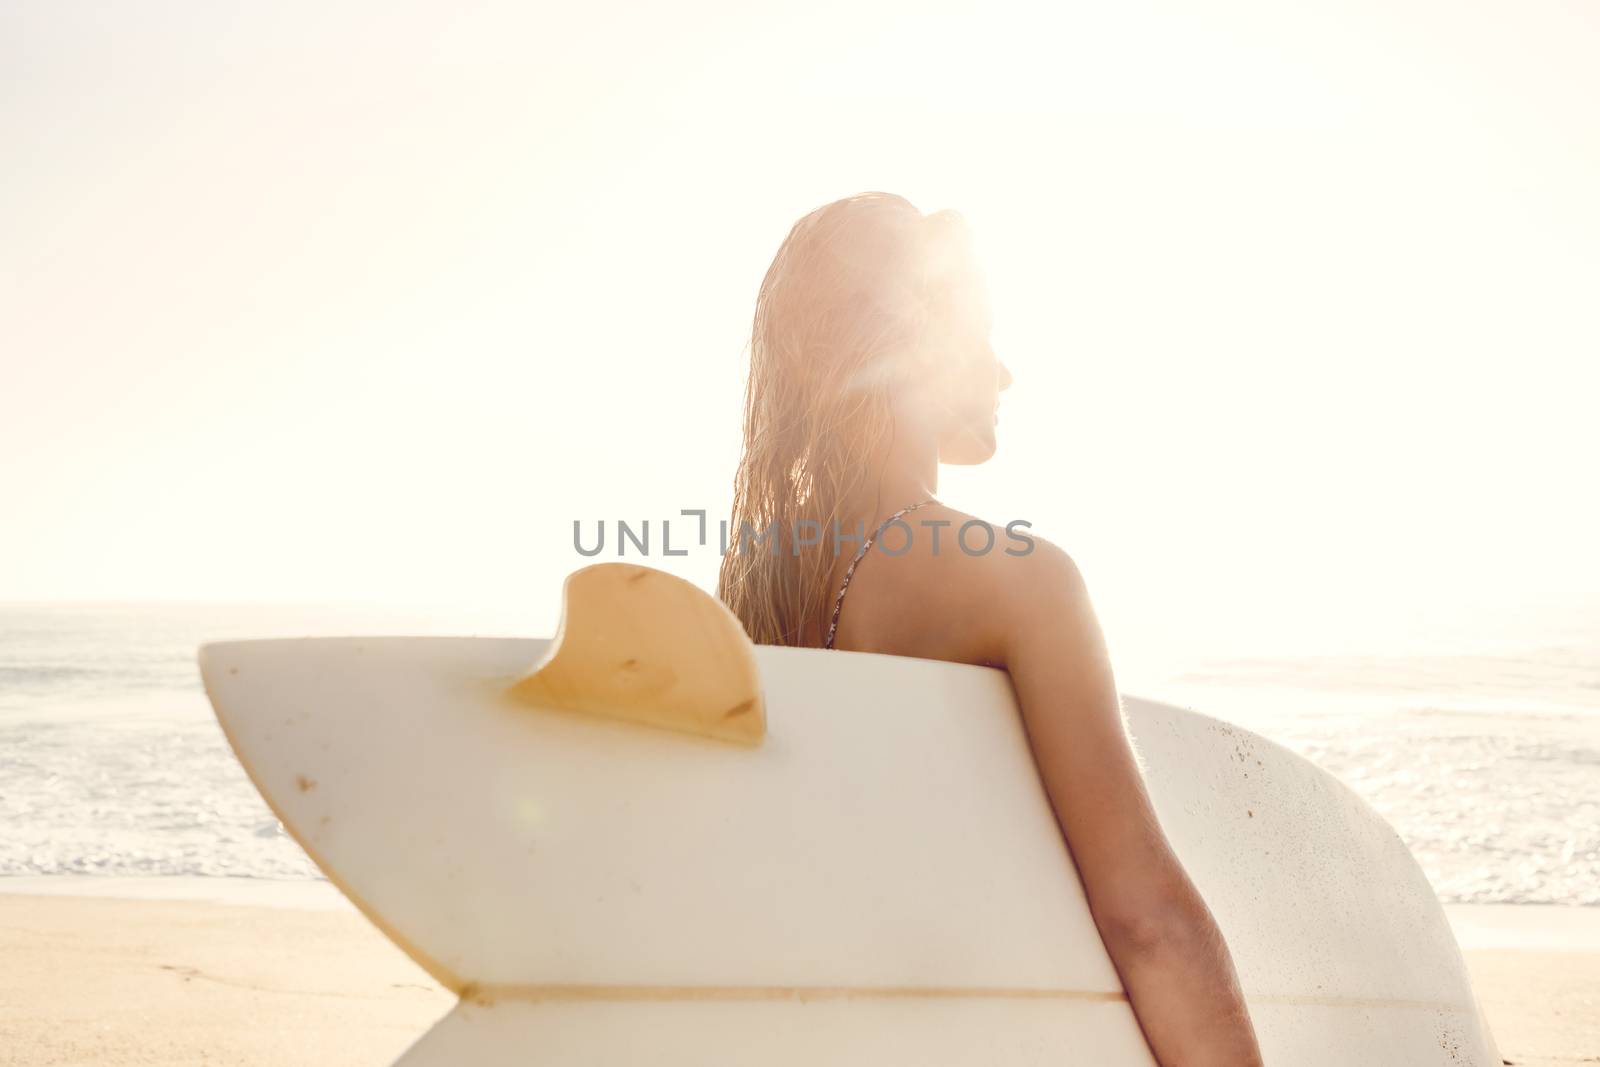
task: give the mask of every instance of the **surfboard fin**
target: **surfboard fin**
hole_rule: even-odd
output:
[[[517,702],[622,719],[750,745],[759,744],[766,734],[765,709],[753,644],[735,615],[719,600],[688,581],[659,570],[635,564],[603,563],[582,568],[568,576],[563,586],[563,611],[559,629],[545,658],[506,691]]]

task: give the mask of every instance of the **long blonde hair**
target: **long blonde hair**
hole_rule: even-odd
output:
[[[792,645],[821,630],[832,609],[833,529],[852,536],[864,515],[846,513],[873,475],[865,460],[890,439],[894,428],[891,392],[917,375],[938,297],[961,272],[968,240],[964,219],[952,210],[925,216],[904,197],[869,191],[824,205],[795,222],[761,282],[753,321],[743,421],[743,452],[735,477],[732,519],[718,579],[718,593],[758,644]],[[808,541],[820,535],[821,543],[794,551],[794,535],[801,522]],[[741,536],[746,529],[758,538],[772,530],[765,543]]]

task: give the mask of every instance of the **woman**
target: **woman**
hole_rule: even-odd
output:
[[[1260,1054],[1233,966],[1214,919],[1163,836],[1130,742],[1102,636],[1082,578],[1068,554],[1043,539],[996,530],[989,551],[980,525],[957,544],[957,532],[975,519],[936,500],[939,463],[982,464],[995,450],[998,398],[1012,378],[990,347],[987,294],[964,223],[953,211],[926,216],[898,195],[867,193],[825,205],[794,224],[760,288],[754,320],[744,421],[744,453],[736,476],[732,546],[723,559],[718,592],[758,643],[836,648],[995,666],[1010,671],[1040,774],[1081,877],[1095,922],[1156,1058],[1164,1067],[1261,1064]],[[895,515],[902,521],[881,543],[869,536]],[[776,532],[781,550],[738,536]]]

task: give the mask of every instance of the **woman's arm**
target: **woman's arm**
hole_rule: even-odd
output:
[[[1155,1058],[1165,1067],[1260,1067],[1262,1059],[1231,958],[1211,913],[1174,854],[1159,825],[1128,736],[1104,641],[1083,581],[1070,557],[1041,539],[1033,554],[1005,560],[1003,650],[1041,777],[1081,877],[1095,921]]]

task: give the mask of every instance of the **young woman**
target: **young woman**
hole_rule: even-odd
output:
[[[795,223],[762,281],[754,318],[744,420],[744,451],[735,481],[732,546],[723,559],[718,592],[758,643],[832,648],[990,665],[1010,671],[1039,772],[1084,885],[1095,921],[1156,1059],[1165,1067],[1249,1067],[1262,1061],[1233,965],[1216,923],[1161,831],[1124,723],[1110,662],[1083,580],[1068,554],[1041,538],[994,529],[990,550],[982,523],[956,542],[961,527],[977,520],[936,500],[939,463],[980,464],[994,454],[999,394],[1012,380],[990,346],[987,293],[963,219],[952,211],[925,216],[901,196],[868,192],[823,206]],[[745,527],[754,535],[774,530],[782,548],[740,540]],[[884,541],[858,537],[884,528]]]

